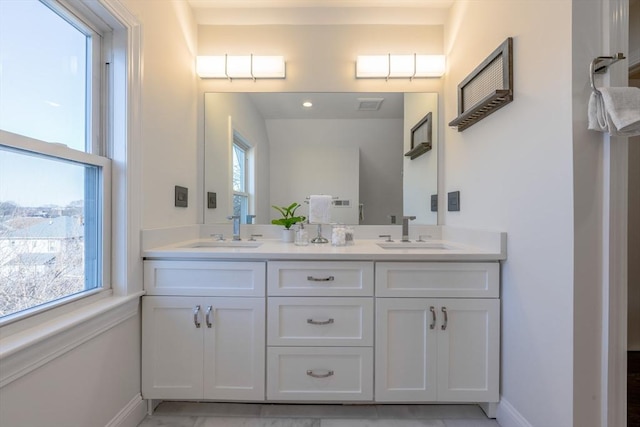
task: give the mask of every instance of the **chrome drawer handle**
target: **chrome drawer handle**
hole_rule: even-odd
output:
[[[206,314],[205,318],[207,327],[210,328],[212,327],[211,314],[213,309],[211,305],[209,306],[207,306]]]
[[[329,320],[323,321],[316,321],[310,318],[306,320],[308,324],[317,325],[325,325],[332,324],[334,323],[334,319],[332,318],[327,319]]]
[[[199,305],[198,305],[194,307],[193,312],[193,321],[196,328],[200,328],[201,326],[201,324],[198,318],[201,306]]]
[[[434,329],[436,324],[437,319],[436,318],[436,313],[435,308],[434,306],[430,306],[430,311],[432,315],[432,322],[429,327],[430,329]]]
[[[307,276],[307,280],[309,281],[320,282],[334,281],[334,276],[329,276],[325,278],[318,278],[311,276]]]
[[[444,316],[444,321],[441,327],[442,330],[446,330],[448,321],[448,316],[446,307],[442,307],[441,310],[443,312]]]
[[[306,373],[309,376],[315,378],[327,378],[334,375],[334,371],[332,370],[328,370],[326,374],[316,374],[312,371],[314,370],[307,370]]]

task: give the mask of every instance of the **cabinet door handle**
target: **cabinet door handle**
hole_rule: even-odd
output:
[[[197,305],[193,310],[193,321],[196,328],[200,328],[201,326],[201,324],[199,320],[199,314],[201,306],[199,305]]]
[[[442,330],[446,330],[448,321],[448,316],[446,307],[442,307],[441,310],[443,312],[444,316],[444,321],[441,327]]]
[[[327,373],[323,374],[317,374],[312,370],[307,370],[306,373],[309,376],[315,378],[326,378],[330,377],[334,375],[334,371],[332,370],[328,370]]]
[[[334,323],[334,319],[332,318],[327,319],[329,320],[323,321],[316,321],[310,318],[306,320],[308,324],[317,325],[325,325],[332,324]]]
[[[437,321],[435,308],[434,306],[430,306],[430,311],[432,315],[432,322],[429,327],[431,329],[435,329],[436,323]]]
[[[211,328],[213,324],[211,320],[211,315],[213,307],[210,305],[208,306],[207,307],[206,314],[205,318],[207,327],[210,328]]]
[[[309,281],[320,282],[334,281],[334,276],[330,276],[323,278],[318,278],[311,276],[307,276],[307,280]]]

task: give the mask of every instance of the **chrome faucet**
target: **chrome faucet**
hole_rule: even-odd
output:
[[[233,216],[228,216],[227,219],[232,220],[233,220],[233,236],[232,240],[235,241],[239,241],[241,240],[240,233],[240,216],[238,215],[231,215]]]
[[[401,241],[404,242],[409,242],[409,220],[415,220],[417,216],[403,216],[402,229],[402,237]]]

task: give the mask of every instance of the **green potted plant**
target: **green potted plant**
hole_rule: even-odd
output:
[[[293,242],[293,238],[294,236],[293,231],[295,231],[290,229],[294,224],[303,222],[307,217],[301,215],[297,216],[295,214],[296,210],[301,206],[299,203],[295,202],[290,205],[281,207],[273,205],[272,207],[278,211],[282,216],[281,218],[274,219],[270,222],[275,225],[282,225],[285,229],[283,233],[283,241],[288,242]]]

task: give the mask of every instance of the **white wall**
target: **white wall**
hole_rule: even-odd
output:
[[[446,225],[495,229],[508,232],[508,258],[502,269],[502,320],[501,393],[505,408],[513,408],[533,426],[570,427],[573,423],[573,353],[574,253],[572,112],[571,1],[544,2],[518,1],[485,0],[456,2],[446,32],[445,42],[448,64],[445,86],[445,123],[457,116],[457,85],[509,36],[514,37],[514,101],[461,133],[448,127],[445,131],[445,190],[461,192],[461,211],[446,213]],[[503,409],[499,422],[507,427],[513,419]]]
[[[135,0],[122,0],[128,9],[142,22],[143,34],[143,72],[141,121],[143,153],[142,229],[195,224],[201,216],[202,202],[202,182],[198,179],[197,168],[201,161],[198,157],[197,114],[198,97],[194,61],[197,50],[197,28],[190,9],[186,2],[174,0],[155,1]],[[174,185],[189,188],[189,205],[186,209],[174,207]]]
[[[0,425],[10,427],[44,426],[53,427],[72,427],[105,426],[140,393],[140,316],[135,316],[113,328],[0,389]]]
[[[217,208],[211,209],[205,208],[204,220],[206,224],[219,223],[228,223],[227,216],[231,215],[233,211],[231,193],[231,144],[234,129],[253,147],[256,160],[255,195],[256,193],[255,206],[250,210],[250,214],[255,214],[257,222],[266,223],[271,211],[270,204],[269,181],[270,165],[269,167],[270,147],[265,121],[246,94],[208,93],[205,97],[204,116],[206,145],[204,151],[205,163],[206,167],[204,172],[205,192],[217,192]]]
[[[438,97],[434,94],[423,94],[411,93],[404,96],[404,152],[411,150],[411,130],[427,113],[432,112],[432,149],[419,157],[412,160],[408,157],[404,157],[403,166],[403,199],[404,215],[417,216],[413,223],[420,224],[437,224],[437,212],[431,212],[430,201],[431,195],[438,194],[438,162],[440,147],[445,142],[438,139],[439,128],[438,123]],[[439,209],[445,209],[441,205]]]
[[[314,177],[315,185],[307,190],[302,191],[304,195],[315,194],[331,194],[342,199],[350,199],[354,204],[352,208],[333,208],[334,220],[352,224],[358,224],[358,201],[364,203],[364,224],[382,224],[389,223],[388,214],[402,215],[402,128],[403,124],[401,119],[388,119],[318,120],[266,120],[272,149],[271,154],[271,194],[274,202],[285,204],[292,195],[287,195],[285,181],[296,181],[295,177],[298,173]],[[346,148],[359,150],[359,160],[357,164],[339,165],[328,157],[324,161],[308,153],[310,149],[321,155],[325,151]],[[295,168],[282,161],[290,156],[293,151],[299,156],[302,170],[292,172]],[[333,179],[339,178],[331,191],[324,187],[329,176]],[[303,206],[299,213],[309,210],[307,206]],[[314,176],[314,167],[320,167],[318,173]]]

